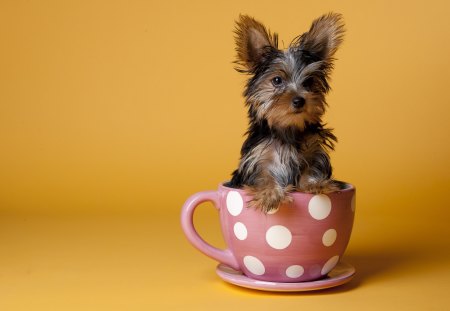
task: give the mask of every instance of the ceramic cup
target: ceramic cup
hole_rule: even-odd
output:
[[[220,185],[217,191],[207,191],[194,194],[185,203],[182,209],[181,220],[184,233],[193,246],[206,255],[236,270],[240,270],[248,277],[259,280],[277,282],[299,282],[316,280],[324,277],[336,266],[343,254],[349,241],[353,224],[355,207],[355,189],[351,184],[343,183],[343,189],[329,194],[312,194],[297,192],[292,193],[292,203],[287,203],[281,206],[275,211],[265,214],[259,210],[248,206],[252,197],[243,190]],[[210,201],[218,209],[223,236],[228,248],[224,250],[219,249],[205,242],[198,234],[193,224],[193,217],[195,210],[200,203]]]

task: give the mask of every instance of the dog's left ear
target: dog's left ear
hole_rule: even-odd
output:
[[[324,15],[313,21],[310,30],[302,35],[297,43],[302,51],[306,51],[314,60],[320,60],[331,61],[333,56],[342,42],[344,33],[344,24],[342,15],[337,13],[330,13],[325,15]]]
[[[251,71],[263,61],[268,50],[272,49],[277,49],[278,41],[278,37],[276,33],[272,34],[264,25],[251,17],[246,15],[240,15],[239,19],[236,23],[235,34],[235,38],[237,57],[236,63],[245,69],[238,71]]]

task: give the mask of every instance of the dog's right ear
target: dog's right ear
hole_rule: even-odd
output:
[[[337,13],[328,13],[314,20],[309,31],[305,33],[298,39],[296,44],[300,47],[300,49],[309,53],[314,59],[332,62],[333,56],[343,40],[344,32],[344,24],[342,15]]]
[[[240,15],[239,19],[236,23],[235,33],[235,37],[237,57],[236,63],[244,68],[237,68],[237,70],[247,72],[251,71],[260,63],[264,60],[265,53],[272,48],[277,49],[278,43],[278,36],[276,33],[272,34],[267,30],[265,26],[251,17],[244,15]]]

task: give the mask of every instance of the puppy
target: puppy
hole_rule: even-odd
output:
[[[330,13],[314,20],[308,32],[304,33],[293,40],[286,50],[278,49],[278,35],[269,31],[263,24],[248,16],[241,16],[236,24],[235,37],[237,56],[237,71],[250,75],[244,91],[245,101],[248,110],[249,126],[246,139],[242,147],[239,168],[232,173],[232,178],[228,186],[246,189],[253,197],[251,204],[266,213],[277,208],[282,204],[290,201],[289,192],[300,191],[314,193],[328,193],[339,189],[339,182],[332,180],[332,169],[327,151],[332,150],[337,139],[321,120],[327,105],[325,96],[330,89],[328,79],[333,66],[334,54],[343,40],[344,24],[340,14]]]

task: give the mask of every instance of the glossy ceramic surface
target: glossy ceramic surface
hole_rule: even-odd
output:
[[[239,286],[252,289],[266,291],[289,292],[295,292],[319,290],[335,287],[349,282],[353,277],[355,273],[355,268],[347,263],[341,262],[324,278],[319,280],[307,282],[288,283],[263,281],[253,279],[246,276],[241,271],[237,271],[222,264],[219,264],[216,269],[216,273],[226,282]]]
[[[293,283],[317,280],[327,275],[338,263],[346,248],[350,238],[353,223],[355,207],[355,188],[348,184],[345,189],[333,193],[317,195],[297,192],[292,193],[292,202],[281,206],[278,210],[266,215],[257,209],[249,208],[248,203],[253,199],[244,190],[231,188],[221,185],[218,191],[199,192],[188,199],[183,208],[182,215],[182,223],[185,234],[194,246],[207,255],[228,266],[241,271],[250,278],[263,281]],[[208,244],[198,235],[193,225],[193,214],[196,206],[205,201],[212,201],[219,211],[222,232],[228,248],[224,250],[220,250]]]

